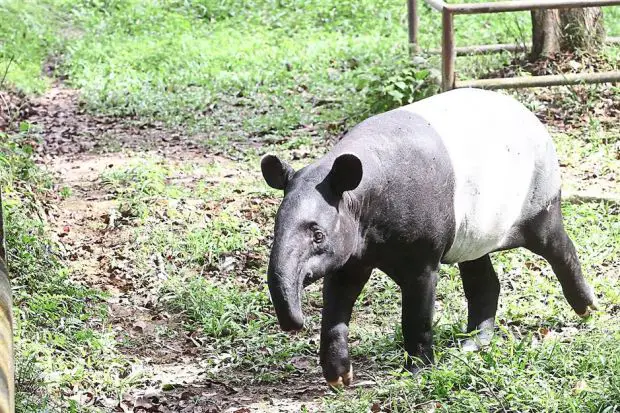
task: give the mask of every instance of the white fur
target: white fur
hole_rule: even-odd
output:
[[[403,108],[425,118],[441,137],[450,157],[455,176],[454,208],[456,221],[456,231],[452,246],[444,255],[443,261],[449,263],[473,260],[504,246],[511,227],[519,220],[525,204],[531,194],[531,185],[535,168],[546,169],[544,182],[537,182],[538,190],[550,200],[558,193],[560,186],[559,168],[551,139],[546,129],[531,112],[513,98],[497,93],[474,89],[458,89],[417,102]]]

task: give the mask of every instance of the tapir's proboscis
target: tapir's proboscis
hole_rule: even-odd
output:
[[[262,173],[268,185],[285,192],[275,220],[275,231],[268,271],[268,285],[280,326],[286,331],[302,329],[304,322],[301,306],[302,289],[310,283],[324,277],[320,353],[320,360],[324,376],[330,385],[349,384],[353,378],[348,349],[348,328],[353,305],[374,268],[380,269],[398,284],[402,293],[402,330],[407,359],[404,367],[413,372],[433,361],[432,336],[433,311],[438,270],[441,263],[458,263],[468,307],[468,331],[474,336],[463,344],[466,349],[478,349],[492,338],[500,288],[500,283],[491,263],[489,252],[525,247],[548,261],[561,284],[564,295],[577,314],[586,316],[595,308],[593,291],[583,278],[575,248],[564,229],[560,204],[560,170],[552,139],[543,124],[519,102],[503,94],[475,89],[457,89],[369,118],[354,128],[321,159],[297,171],[275,156],[267,155],[261,161]]]

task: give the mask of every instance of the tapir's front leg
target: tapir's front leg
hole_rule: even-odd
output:
[[[331,386],[349,385],[352,380],[352,368],[349,357],[348,346],[348,327],[354,303],[361,292],[371,273],[371,269],[361,269],[357,268],[353,270],[343,270],[329,275],[324,279],[323,296],[323,305],[320,352],[320,360],[324,377]]]
[[[433,362],[433,348],[432,327],[437,277],[437,266],[429,266],[410,275],[401,277],[400,284],[402,292],[402,327],[405,349],[409,356],[405,368],[413,373],[417,372],[422,366]]]

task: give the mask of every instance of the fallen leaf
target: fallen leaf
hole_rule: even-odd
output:
[[[133,323],[133,329],[140,332],[144,332],[147,326],[146,322],[142,320],[139,320]]]
[[[590,389],[586,381],[584,380],[578,380],[573,387],[573,392],[576,394],[586,391],[590,390]]]
[[[311,366],[311,362],[307,359],[303,357],[293,357],[291,360],[291,364],[298,370],[306,370],[310,368]]]

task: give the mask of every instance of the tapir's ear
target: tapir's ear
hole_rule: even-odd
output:
[[[269,186],[275,189],[284,190],[288,182],[292,177],[294,173],[293,168],[285,162],[281,161],[277,156],[271,155],[265,155],[261,161],[261,168],[264,179]]]
[[[343,192],[355,189],[360,184],[363,174],[362,164],[359,158],[352,154],[344,154],[337,157],[328,176],[330,185],[333,191],[338,194],[342,194]]]

